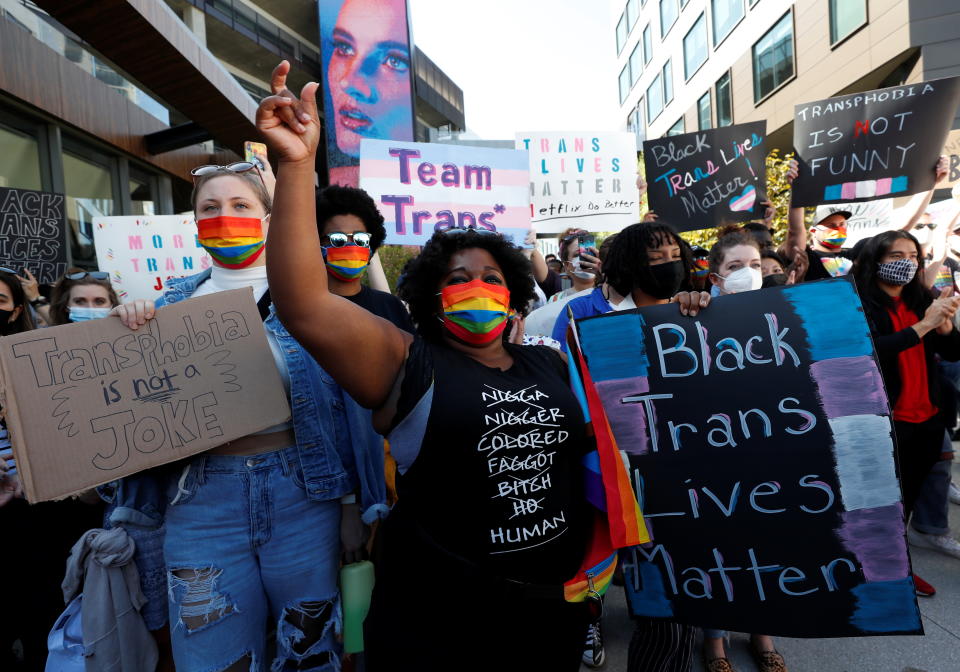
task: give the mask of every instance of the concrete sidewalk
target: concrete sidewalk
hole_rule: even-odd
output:
[[[960,560],[931,550],[910,547],[914,571],[938,590],[933,598],[918,598],[926,636],[876,637],[832,639],[777,639],[778,650],[783,654],[790,672],[960,672]],[[627,670],[627,649],[632,630],[621,588],[612,587],[607,601],[604,621],[607,661],[603,668],[608,672],[622,672]],[[733,634],[727,655],[737,672],[754,672],[756,668],[749,651],[748,635]],[[955,538],[960,531],[960,506],[950,504],[951,525]],[[693,668],[694,672],[703,672],[698,639],[697,658]],[[954,480],[960,483],[960,462],[954,462]]]

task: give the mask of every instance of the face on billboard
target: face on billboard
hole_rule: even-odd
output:
[[[327,80],[332,108],[328,110],[327,123],[340,152],[358,162],[361,138],[396,139],[412,139],[411,80],[411,56],[408,42],[406,0],[343,0],[331,34],[332,45],[327,68]]]

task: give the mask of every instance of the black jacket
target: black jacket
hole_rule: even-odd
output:
[[[893,323],[886,307],[864,296],[863,305],[877,352],[881,373],[885,384],[891,408],[895,406],[901,392],[902,384],[899,370],[898,359],[900,353],[920,343],[920,337],[914,329],[910,327],[894,332]],[[927,333],[923,338],[930,402],[939,407],[939,378],[936,367],[936,354],[948,361],[960,361],[960,332],[954,327],[948,335],[940,335],[934,330]]]

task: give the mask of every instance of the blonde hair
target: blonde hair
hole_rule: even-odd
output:
[[[225,176],[235,177],[245,181],[253,190],[257,198],[263,206],[266,214],[270,214],[272,207],[272,199],[263,182],[255,170],[240,173],[221,168],[216,171],[203,175],[194,177],[194,185],[191,197],[191,205],[195,215],[199,193],[203,186],[210,181]]]

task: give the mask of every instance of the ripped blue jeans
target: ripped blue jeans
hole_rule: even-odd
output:
[[[295,447],[249,457],[208,455],[200,462],[194,462],[170,488],[164,549],[168,575],[170,620],[174,656],[178,672],[217,672],[228,669],[277,672],[339,670],[339,647],[334,636],[339,628],[338,580],[340,507],[338,500],[322,502],[307,499]],[[276,656],[269,666],[265,659],[270,624],[276,624]]]

